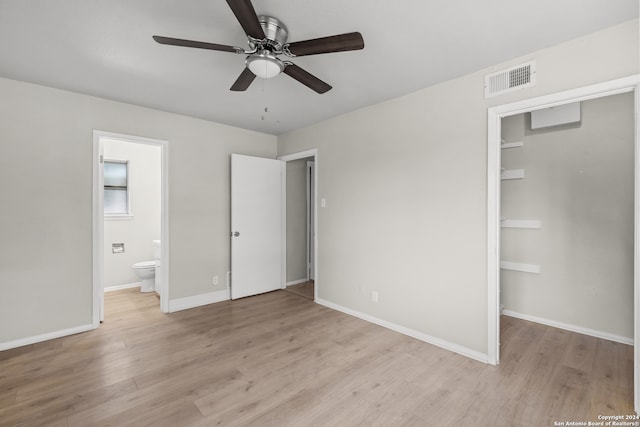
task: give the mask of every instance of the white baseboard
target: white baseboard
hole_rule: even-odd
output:
[[[529,321],[578,333],[629,345],[633,345],[634,343],[633,339],[605,332],[595,330],[578,326],[555,321],[534,316],[519,313],[506,309],[502,310],[502,314],[507,316]]]
[[[319,304],[336,310],[392,330],[428,343],[459,354],[484,363],[489,363],[488,355],[476,351],[423,333],[382,319],[377,318],[368,314],[347,308],[319,298],[314,301]]]
[[[224,301],[230,299],[230,290],[229,289],[218,291],[181,298],[175,299],[169,301],[169,311],[170,313],[197,307],[214,303]]]
[[[88,331],[94,329],[93,325],[89,324],[61,330],[60,330],[38,335],[0,343],[0,351],[2,351],[45,341],[58,338]]]
[[[137,282],[133,283],[121,285],[118,285],[106,287],[104,288],[104,292],[108,292],[131,288],[140,287],[141,286],[141,282]]]
[[[307,278],[303,279],[300,279],[288,282],[286,282],[286,287],[291,286],[308,282],[310,280]]]

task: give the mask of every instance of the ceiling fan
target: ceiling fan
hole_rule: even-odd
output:
[[[240,47],[166,37],[154,35],[152,39],[161,44],[206,49],[246,55],[245,68],[229,90],[236,91],[245,91],[257,76],[266,79],[274,77],[282,72],[320,94],[328,91],[333,87],[288,60],[283,60],[277,57],[283,54],[288,57],[302,56],[363,49],[365,44],[360,32],[355,32],[296,42],[287,43],[287,29],[282,22],[273,17],[264,15],[258,17],[250,0],[226,0],[246,34],[250,49],[246,50]]]

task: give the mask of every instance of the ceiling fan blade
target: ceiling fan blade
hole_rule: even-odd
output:
[[[261,26],[254,8],[250,0],[227,0],[227,2],[246,34],[256,39],[261,40],[265,38],[264,30]]]
[[[287,64],[283,72],[291,77],[301,83],[320,94],[322,94],[333,88],[328,84],[294,64]]]
[[[243,71],[231,87],[230,90],[233,91],[245,91],[250,85],[256,77],[249,69],[245,67]]]
[[[364,49],[364,41],[362,35],[358,32],[353,32],[344,34],[337,35],[302,41],[290,43],[288,46],[289,51],[296,56],[300,56],[347,51]]]
[[[243,49],[237,47],[212,43],[196,41],[166,37],[154,35],[153,38],[157,43],[161,44],[197,48],[228,52],[237,53],[244,53]]]

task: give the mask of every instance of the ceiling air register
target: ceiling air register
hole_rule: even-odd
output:
[[[527,63],[514,66],[485,76],[485,98],[491,97],[510,92],[535,85],[536,67],[535,61],[531,61]]]

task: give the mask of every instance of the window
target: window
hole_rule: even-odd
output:
[[[128,161],[106,160],[104,162],[104,212],[105,216],[130,216],[129,201],[128,176]]]

